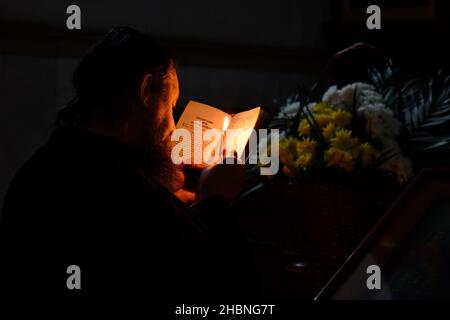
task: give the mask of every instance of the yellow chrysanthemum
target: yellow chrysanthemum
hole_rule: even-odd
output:
[[[316,145],[316,141],[313,139],[307,138],[303,138],[303,139],[298,141],[297,144],[297,148],[299,156],[300,155],[304,153],[310,153],[312,154],[315,150]]]
[[[324,157],[326,164],[327,167],[334,167],[341,168],[347,171],[351,171],[353,169],[354,163],[354,159],[351,154],[350,152],[344,151],[333,147],[325,151]]]
[[[305,169],[310,165],[312,161],[316,143],[314,140],[307,138],[300,140],[292,137],[288,137],[288,138],[280,142],[280,160],[283,165],[283,172],[288,176],[292,177],[300,169]]]
[[[352,115],[350,112],[340,109],[334,112],[333,111],[333,116],[334,122],[337,127],[344,128],[350,128],[353,116]]]
[[[323,130],[322,133],[323,137],[328,141],[333,137],[335,133],[336,127],[333,123],[329,123]]]
[[[325,102],[322,102],[318,103],[314,106],[313,111],[316,114],[330,114],[334,112],[334,108],[329,104]]]
[[[289,166],[293,166],[297,157],[298,153],[298,149],[297,146],[298,140],[292,137],[288,137],[280,142],[279,147],[280,157],[280,161],[284,164]]]
[[[297,159],[295,163],[295,167],[298,168],[305,168],[309,166],[311,162],[313,154],[308,152],[300,155],[299,156]]]
[[[301,135],[308,135],[310,132],[310,126],[307,120],[306,119],[302,119],[300,122],[298,129],[298,131],[300,134]]]
[[[314,117],[315,121],[320,128],[325,128],[329,123],[333,122],[333,118],[332,114],[324,114],[320,113],[322,114],[315,114]]]
[[[360,145],[360,149],[361,153],[360,152],[362,162],[364,166],[368,166],[368,165],[372,164],[375,159],[376,155],[376,151],[370,144],[366,142],[367,143],[363,143]]]
[[[351,137],[352,133],[351,130],[343,129],[337,129],[335,137],[330,140],[330,146],[344,151],[353,152],[358,149],[359,144],[359,140],[356,138]]]

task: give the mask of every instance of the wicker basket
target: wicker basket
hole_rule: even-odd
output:
[[[329,264],[340,263],[349,255],[382,215],[400,191],[400,186],[392,177],[381,174],[364,174],[339,181],[323,178],[304,181],[298,180],[285,183],[278,192],[282,193],[283,210],[289,212],[289,228],[288,237],[293,240],[287,243],[291,251],[297,253],[311,261],[323,264]]]

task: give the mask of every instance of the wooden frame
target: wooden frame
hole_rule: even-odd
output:
[[[362,296],[363,299],[370,299],[374,293],[365,288],[367,276],[366,269],[368,265],[368,257],[373,259],[382,268],[383,263],[387,262],[389,258],[393,256],[420,220],[426,216],[436,202],[443,199],[450,202],[450,170],[446,169],[436,170],[424,170],[415,178],[369,234],[361,243],[315,298],[316,300],[333,299],[361,299],[361,287],[366,291]],[[352,291],[347,290],[348,296],[339,296],[340,291],[350,280],[357,273],[365,282],[357,284],[360,288],[356,288]]]

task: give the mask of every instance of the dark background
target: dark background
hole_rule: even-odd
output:
[[[180,103],[181,110],[190,98],[232,111],[259,105],[273,109],[280,101],[295,93],[298,83],[311,84],[319,75],[322,67],[333,53],[353,43],[362,41],[372,43],[394,58],[394,62],[420,75],[427,74],[448,63],[449,1],[425,0],[356,1],[352,0],[284,0],[272,1],[240,0],[196,1],[138,0],[134,1],[88,0],[69,1],[61,0],[26,1],[22,0],[8,1],[0,0],[0,206],[10,180],[17,169],[47,138],[56,112],[71,96],[71,75],[81,55],[111,27],[123,25],[134,27],[157,38],[168,46],[178,60],[181,90]],[[382,30],[366,30],[366,9],[369,4],[378,4],[382,11]],[[66,7],[74,3],[81,7],[81,31],[66,30]]]

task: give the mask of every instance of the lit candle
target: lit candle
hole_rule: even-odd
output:
[[[223,129],[221,142],[220,153],[221,151],[220,159],[223,160],[223,143],[225,135],[225,133],[229,125],[229,120],[227,116],[224,119],[223,125]]]

